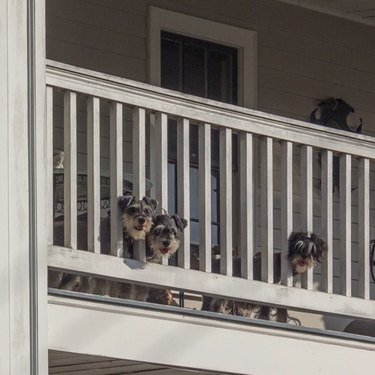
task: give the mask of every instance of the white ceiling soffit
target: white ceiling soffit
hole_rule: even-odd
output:
[[[343,18],[362,23],[373,26],[375,26],[375,0],[279,0],[279,1],[295,5],[313,10]]]

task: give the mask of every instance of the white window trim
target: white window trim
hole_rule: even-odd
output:
[[[255,109],[257,104],[257,75],[256,32],[249,30],[175,12],[150,6],[149,9],[149,25],[148,29],[149,35],[149,44],[148,48],[149,56],[149,83],[160,86],[161,80],[161,69],[160,65],[161,53],[161,46],[160,39],[161,31],[166,31],[204,40],[236,48],[238,49],[238,104],[244,107]]]

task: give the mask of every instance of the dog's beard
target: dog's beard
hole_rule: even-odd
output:
[[[316,261],[310,257],[306,258],[304,258],[299,255],[296,255],[291,258],[290,262],[292,266],[293,272],[297,274],[301,274],[312,268],[316,266]]]
[[[125,213],[122,217],[122,224],[123,228],[130,237],[135,240],[144,240],[146,239],[146,235],[150,232],[152,225],[152,219],[150,218],[146,218],[146,220],[143,225],[139,223],[137,218],[135,218],[126,214]]]
[[[171,241],[168,247],[165,247],[163,244],[164,239],[162,238],[151,238],[149,241],[149,246],[156,258],[160,259],[164,256],[168,256],[168,258],[177,251],[178,247],[179,247],[180,241],[176,238]]]

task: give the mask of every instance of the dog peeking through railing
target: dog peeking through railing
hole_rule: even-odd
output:
[[[177,215],[160,214],[156,214],[157,201],[148,197],[143,197],[140,201],[131,195],[126,195],[119,198],[119,207],[121,211],[121,220],[123,228],[124,251],[123,254],[125,258],[133,258],[133,246],[136,241],[145,240],[147,245],[146,252],[148,262],[160,263],[162,257],[169,257],[177,251],[180,243],[179,237],[187,225],[187,221]],[[121,283],[95,277],[79,276],[62,273],[60,272],[49,279],[49,285],[53,287],[80,292],[134,300],[164,304],[173,304],[173,296],[171,291],[167,289],[153,288],[127,283]],[[104,254],[110,251],[102,248]],[[109,248],[109,244],[103,246]],[[49,276],[53,276],[51,272]]]
[[[315,267],[317,263],[320,263],[322,257],[328,250],[327,244],[321,237],[314,233],[310,232],[292,232],[289,237],[288,254],[288,259],[291,264],[294,277],[302,274],[311,268]],[[295,318],[290,318],[286,309],[282,308],[249,303],[227,299],[203,296],[203,301],[202,310],[207,311],[217,312],[229,315],[234,315],[252,318],[275,321],[286,323],[290,321],[295,321]],[[280,268],[280,254],[274,253],[274,268],[273,275],[274,283],[280,283],[281,279]],[[254,280],[261,280],[261,257],[259,252],[254,257]],[[234,258],[233,265],[233,276],[241,277],[241,273],[240,258]],[[220,265],[217,260],[213,260],[212,267],[214,272],[219,273]]]

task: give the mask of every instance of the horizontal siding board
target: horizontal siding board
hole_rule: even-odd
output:
[[[135,15],[128,7],[121,10],[111,8],[106,6],[107,2],[99,2],[97,3],[88,1],[66,0],[63,2],[56,0],[49,0],[46,4],[47,19],[52,16],[58,18],[77,22],[78,23],[94,26],[101,29],[105,32],[109,31],[146,38],[147,32],[146,15]],[[47,33],[51,32],[50,31],[47,23]]]
[[[127,77],[137,81],[144,82],[146,81],[146,69],[147,63],[146,59],[137,59],[128,57],[91,48],[77,44],[69,43],[65,41],[53,38],[47,36],[46,40],[47,46],[47,57],[51,59],[77,65],[101,72],[105,72],[122,77]]]
[[[103,30],[102,26],[96,26],[60,18],[59,16],[51,16],[47,18],[47,28],[49,37],[55,39],[97,50],[138,59],[142,60],[145,58],[145,54],[147,43],[147,39],[143,37],[134,36],[108,30]],[[125,24],[126,20],[122,22]]]

